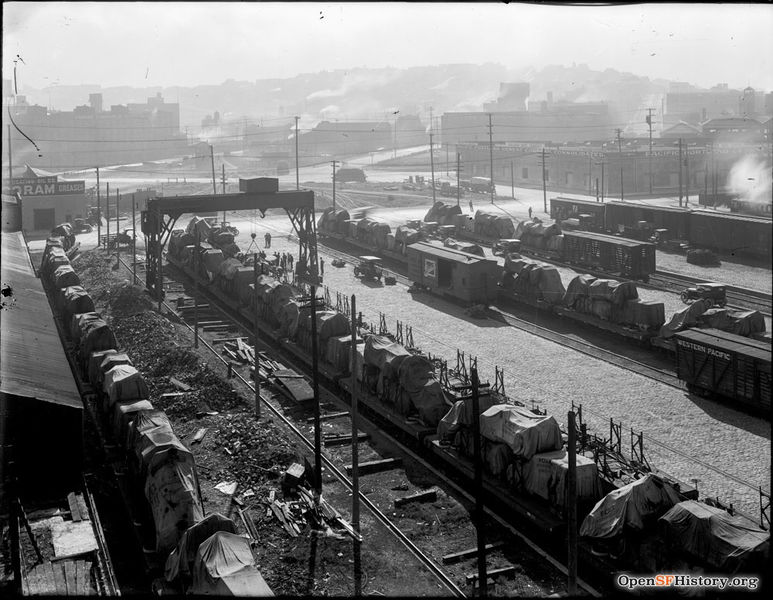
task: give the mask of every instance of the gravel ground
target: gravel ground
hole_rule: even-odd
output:
[[[464,315],[461,307],[432,296],[408,294],[404,286],[387,287],[365,284],[354,278],[351,265],[338,269],[331,267],[329,255],[326,260],[324,282],[331,291],[357,295],[358,307],[366,321],[378,323],[378,311],[386,313],[388,326],[394,329],[397,318],[413,327],[414,341],[424,350],[455,362],[457,348],[477,356],[482,378],[493,378],[494,364],[504,369],[506,389],[511,396],[527,403],[533,401],[564,421],[572,402],[583,405],[583,415],[591,430],[602,434],[608,431],[610,417],[623,423],[624,430],[644,431],[645,451],[652,465],[686,482],[697,479],[701,494],[715,496],[756,518],[759,510],[758,484],[770,489],[770,428],[768,423],[717,403],[696,397],[494,321],[473,320]],[[273,233],[272,251],[297,253],[297,245],[286,240],[290,225],[286,217],[270,215],[263,219],[238,221],[234,216],[230,219],[242,230],[237,243],[244,248],[249,244],[249,234],[254,228],[260,240],[267,229]],[[676,296],[642,289],[641,298],[664,301],[662,297],[675,296],[665,304],[667,315],[683,306]],[[406,218],[418,218],[426,212],[426,207],[389,211],[390,220],[401,223]],[[745,482],[741,484],[716,471],[724,471]],[[624,433],[623,448],[629,447],[630,439]]]

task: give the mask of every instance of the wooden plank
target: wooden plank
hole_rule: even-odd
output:
[[[77,587],[75,577],[76,576],[74,563],[68,560],[64,562],[64,568],[66,584],[66,591],[67,595],[75,595]]]
[[[247,339],[245,338],[217,338],[219,339],[215,339],[211,342],[214,344],[225,343],[231,343],[241,339]]]
[[[320,421],[329,420],[346,416],[349,416],[350,413],[347,410],[342,412],[331,413],[325,414],[320,416]],[[316,419],[313,417],[307,419],[307,423],[313,423]]]
[[[75,594],[79,596],[83,596],[83,581],[84,577],[83,568],[83,561],[77,560],[75,562],[75,566],[76,578],[75,576],[76,583],[76,587]]]
[[[446,555],[442,557],[443,564],[452,564],[478,556],[478,550],[477,547]],[[487,554],[493,550],[497,549],[504,546],[503,542],[499,542],[492,544],[488,544],[484,547]]]
[[[208,430],[207,428],[200,428],[195,434],[191,440],[191,444],[200,443]]]
[[[512,566],[502,568],[494,569],[487,571],[487,580],[492,581],[499,577],[509,577],[513,575],[516,567]],[[466,581],[467,585],[476,583],[478,580],[478,573],[466,575]]]
[[[80,513],[78,504],[76,498],[75,492],[72,492],[67,495],[67,499],[73,521],[77,522],[82,520]]]
[[[86,521],[90,520],[89,511],[85,499],[82,494],[76,494],[76,501],[78,505],[79,512],[82,520],[86,520]]]
[[[181,396],[185,396],[191,392],[168,392],[170,393],[165,393],[160,396],[162,399],[179,397]]]
[[[232,324],[223,324],[221,325],[207,325],[200,328],[204,331],[223,331],[232,330],[236,328],[236,326]]]
[[[365,475],[389,470],[400,467],[402,464],[402,458],[386,458],[388,459],[383,459],[359,463],[358,470],[359,475]],[[352,469],[352,465],[348,465],[345,467],[347,474],[351,475]]]
[[[66,583],[64,569],[64,563],[52,563],[54,578],[57,592],[61,594],[66,594]]]
[[[180,390],[187,392],[191,391],[192,389],[190,386],[180,381],[173,377],[170,377],[170,383]]]
[[[430,489],[406,496],[394,499],[394,506],[397,508],[413,502],[433,502],[437,500],[437,490],[433,489]]]
[[[323,442],[326,447],[338,446],[352,444],[352,434],[344,434],[342,435],[333,435],[324,438]],[[369,434],[360,432],[357,437],[359,443],[369,439]]]

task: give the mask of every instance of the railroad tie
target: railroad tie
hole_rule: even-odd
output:
[[[358,466],[358,475],[365,475],[389,470],[402,466],[402,458],[388,458],[386,459],[382,459],[360,463]],[[351,476],[352,470],[352,465],[347,465],[345,468],[347,474]]]

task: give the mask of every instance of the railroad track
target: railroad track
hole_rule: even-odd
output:
[[[442,585],[454,596],[465,597],[465,593],[432,557],[414,544],[400,528],[364,494],[360,491],[360,501],[387,530],[415,556]],[[474,498],[448,477],[398,441],[394,436],[389,435],[387,442],[397,448],[401,454],[408,454],[410,458],[428,469],[437,480],[470,502],[474,502]],[[491,509],[487,509],[488,516],[507,529],[511,535],[527,546],[555,568],[566,575],[566,568],[545,550]],[[252,335],[253,327],[243,316],[220,304],[218,298],[200,287],[199,293],[209,305],[210,310],[216,309],[224,320],[230,320],[236,328],[243,330],[248,336]],[[301,430],[298,424],[288,417],[273,403],[266,390],[261,388],[261,402],[271,413],[286,425],[305,447],[313,451],[315,445]],[[351,492],[354,484],[323,449],[322,458],[324,466]],[[367,408],[363,406],[360,410],[359,420],[362,428],[372,432],[383,432],[385,424],[378,424],[366,417]],[[175,279],[167,272],[169,284],[179,289],[180,284],[193,282],[188,274],[174,267]],[[287,352],[282,352],[282,362],[302,372],[307,372],[309,367]],[[341,395],[321,384],[320,389],[335,403],[348,410],[350,406],[341,399]],[[200,335],[200,343],[212,353],[227,368],[229,363]],[[254,395],[254,385],[234,368],[233,375]],[[579,584],[589,595],[600,596],[599,591],[580,579]],[[276,352],[276,347],[264,344],[258,343],[271,352]],[[176,314],[176,310],[166,302],[162,302],[166,309]],[[194,328],[181,318],[181,322],[192,332]],[[131,270],[130,266],[120,260],[126,269]]]

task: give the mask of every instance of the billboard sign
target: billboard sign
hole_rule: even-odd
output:
[[[57,177],[43,177],[39,178],[13,178],[12,192],[17,192],[24,197],[85,194],[85,181],[57,181]],[[7,186],[7,179],[4,184]]]

